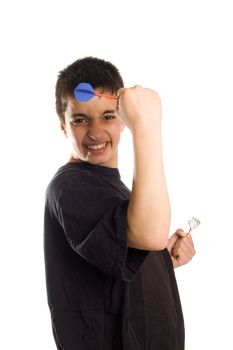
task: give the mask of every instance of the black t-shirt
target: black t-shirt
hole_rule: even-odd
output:
[[[49,185],[46,194],[44,242],[46,278],[48,301],[51,314],[54,338],[58,349],[75,350],[184,350],[184,329],[182,311],[172,263],[167,249],[162,251],[150,252],[127,247],[127,209],[131,191],[121,181],[118,169],[83,163],[68,163],[59,169]]]

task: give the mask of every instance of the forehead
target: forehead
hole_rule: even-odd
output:
[[[82,102],[78,101],[74,98],[69,97],[67,101],[67,105],[66,114],[70,115],[71,114],[75,113],[79,113],[87,115],[98,115],[102,114],[105,110],[115,110],[117,106],[117,100],[111,99],[110,98],[94,96],[94,97],[89,100],[85,102]],[[94,91],[101,93],[111,94],[111,91],[107,90],[103,90],[102,88],[98,88]]]

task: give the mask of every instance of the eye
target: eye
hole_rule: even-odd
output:
[[[84,117],[76,117],[75,119],[71,120],[71,123],[74,125],[87,125],[88,123],[88,119]]]
[[[103,119],[107,121],[111,121],[111,120],[116,118],[116,116],[114,115],[105,115],[104,114]]]

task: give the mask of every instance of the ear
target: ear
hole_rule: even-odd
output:
[[[66,138],[67,136],[66,126],[65,123],[62,121],[61,120],[60,127],[63,132],[65,136]]]

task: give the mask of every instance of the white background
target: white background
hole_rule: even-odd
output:
[[[127,86],[138,84],[155,89],[161,94],[163,106],[164,159],[172,209],[171,234],[178,226],[188,230],[187,219],[191,216],[197,216],[203,224],[193,233],[197,253],[192,262],[176,271],[186,324],[186,350],[233,349],[232,326],[233,303],[232,270],[232,168],[233,66],[232,39],[233,27],[231,1],[200,0],[122,1],[93,0],[75,1],[13,1],[1,2],[0,15],[1,52],[0,57],[1,135],[1,243],[0,266],[1,270],[0,307],[1,328],[0,349],[49,350],[55,349],[51,328],[45,288],[43,250],[43,216],[44,194],[47,184],[57,168],[68,160],[69,151],[64,137],[60,131],[54,105],[54,87],[58,71],[78,58],[91,55],[111,61],[118,66]],[[130,186],[132,174],[132,150],[128,131],[124,131],[120,152],[120,170],[124,181]]]

